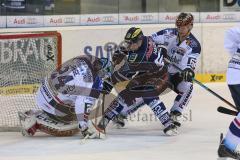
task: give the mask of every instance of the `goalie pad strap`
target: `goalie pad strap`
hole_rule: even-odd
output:
[[[39,126],[39,130],[43,132],[51,135],[60,137],[67,136],[72,136],[78,133],[79,131],[79,129],[77,128],[69,130],[61,131],[54,128],[51,128],[51,127],[40,124]]]

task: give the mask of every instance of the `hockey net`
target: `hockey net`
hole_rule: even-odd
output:
[[[60,33],[53,31],[49,32],[42,32],[6,34],[0,34],[0,100],[1,104],[0,109],[0,131],[14,131],[19,129],[19,123],[17,113],[19,111],[24,111],[30,109],[37,108],[35,101],[35,95],[41,81],[49,72],[61,64],[61,44],[61,37]]]

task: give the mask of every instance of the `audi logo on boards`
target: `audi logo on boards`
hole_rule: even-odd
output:
[[[26,20],[26,24],[37,24],[37,22],[38,22],[36,18],[27,18]]]
[[[64,18],[64,23],[75,23],[76,22],[75,17],[68,17]]]
[[[102,16],[102,21],[105,22],[113,22],[114,21],[114,17],[112,16],[104,16],[103,18]]]
[[[225,14],[221,17],[225,20],[236,20],[235,15],[233,14]]]
[[[141,21],[152,21],[154,17],[151,15],[142,15],[141,19],[143,20]]]

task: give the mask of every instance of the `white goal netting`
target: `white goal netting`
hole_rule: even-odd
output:
[[[0,130],[3,131],[15,130],[19,127],[19,123],[17,113],[19,111],[24,111],[32,108],[36,108],[35,99],[35,94],[37,90],[42,79],[52,70],[61,64],[61,37],[60,33],[56,32],[35,32],[33,33],[22,33],[0,34],[0,104],[1,102],[0,111]]]

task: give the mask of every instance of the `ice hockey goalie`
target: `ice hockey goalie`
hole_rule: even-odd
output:
[[[41,131],[54,136],[72,136],[80,131],[84,138],[99,138],[104,133],[96,127],[89,119],[89,115],[93,107],[101,92],[103,92],[103,80],[111,76],[112,70],[112,63],[106,58],[98,58],[91,56],[79,56],[66,61],[61,67],[56,69],[47,76],[44,79],[38,90],[36,98],[36,102],[40,110],[31,110],[24,112],[19,112],[19,118],[23,135],[33,136],[37,130]]]

